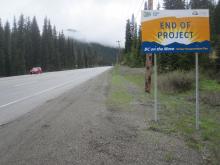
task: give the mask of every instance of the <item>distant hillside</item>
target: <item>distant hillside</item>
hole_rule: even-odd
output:
[[[115,48],[104,46],[100,44],[94,43],[88,43],[84,42],[65,36],[63,32],[57,32],[56,27],[51,25],[51,21],[46,18],[44,20],[44,25],[41,33],[36,19],[34,16],[31,20],[29,17],[24,17],[22,14],[17,21],[15,19],[12,27],[7,21],[3,26],[0,22],[0,77],[4,76],[19,75],[28,73],[31,68],[35,66],[40,66],[45,71],[55,71],[59,70],[89,67],[97,66],[110,65],[114,64],[116,60],[117,49]]]

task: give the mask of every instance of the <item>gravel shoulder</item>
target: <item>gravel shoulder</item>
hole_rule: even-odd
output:
[[[147,129],[147,124],[146,120],[151,117],[152,107],[148,107],[137,104],[132,104],[128,110],[119,108],[116,106],[109,106],[107,99],[112,91],[111,80],[112,72],[105,72],[105,73],[65,93],[60,97],[51,100],[40,106],[31,112],[13,122],[0,127],[0,164],[5,165],[39,165],[41,164],[54,165],[68,164],[81,165],[144,165],[149,164],[154,165],[167,164],[178,164],[193,165],[202,164],[202,158],[197,152],[187,147],[181,139],[153,131]],[[126,84],[132,91],[132,87],[128,84]]]

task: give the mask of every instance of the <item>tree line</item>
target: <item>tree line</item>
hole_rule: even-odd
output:
[[[216,4],[215,0],[190,0],[188,3],[184,0],[164,0],[163,5],[165,9],[209,9],[210,13],[210,18],[211,40],[212,51],[209,57],[207,54],[200,54],[199,59],[200,57],[200,63],[202,67],[214,69],[216,71],[220,71],[220,20],[219,22],[220,15],[220,1]],[[138,28],[137,24],[138,23],[134,22],[134,33],[131,32],[132,26],[132,20],[128,19],[126,23],[125,45],[124,56],[124,60],[126,64],[136,67],[140,66],[144,66],[145,58],[141,50],[141,27]],[[186,54],[158,54],[158,58],[159,66],[160,71],[167,71],[179,69],[182,70],[189,70],[193,68],[195,64],[195,59],[192,53],[188,53]],[[158,3],[158,9],[162,6]]]
[[[111,65],[115,63],[116,55],[118,51],[117,49],[105,46],[95,43],[87,43],[81,42],[72,38],[66,37],[62,31],[57,33],[56,27],[52,26],[49,19],[45,18],[44,21],[42,32],[39,29],[36,17],[31,18],[21,15],[17,22],[15,17],[14,19],[12,29],[8,21],[3,25],[0,19],[0,77],[5,76],[20,75],[28,73],[31,68],[37,66],[41,67],[45,71],[57,71],[67,69],[81,68],[105,65]]]

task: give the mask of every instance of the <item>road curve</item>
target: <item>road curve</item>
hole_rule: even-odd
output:
[[[72,88],[76,87],[80,84],[87,81],[112,68],[113,67],[99,67],[95,68],[90,68],[73,70],[54,72],[45,73],[38,75],[31,75],[17,76],[4,78],[0,78],[0,125],[8,123],[25,114],[29,112],[33,109],[47,101],[52,99],[67,91]]]

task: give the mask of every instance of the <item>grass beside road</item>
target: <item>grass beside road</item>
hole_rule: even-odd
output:
[[[220,108],[219,104],[220,100],[220,85],[217,81],[213,80],[208,80],[205,76],[201,76],[200,85],[201,96],[200,109],[200,129],[198,132],[195,128],[195,107],[194,80],[192,85],[192,89],[188,89],[185,91],[169,92],[159,91],[159,121],[156,123],[152,121],[149,124],[149,129],[153,131],[158,131],[170,135],[178,136],[184,139],[189,146],[197,150],[202,153],[204,160],[209,164],[215,164],[217,165],[220,161]],[[144,69],[127,68],[121,67],[117,67],[113,70],[112,77],[112,86],[114,89],[110,96],[109,95],[108,104],[120,107],[126,107],[129,109],[132,100],[138,100],[141,102],[139,103],[148,104],[149,102],[153,103],[153,95],[144,93]],[[140,89],[138,93],[133,92],[124,84],[132,84],[136,87]],[[161,77],[168,76],[166,75],[159,75],[159,81]],[[162,79],[159,83],[163,85]],[[183,74],[189,74],[187,73],[180,73]],[[185,82],[189,83],[188,81]]]
[[[113,70],[112,74],[112,78],[111,82],[112,86],[114,92],[111,93],[108,99],[107,104],[110,106],[124,107],[124,108],[128,107],[129,104],[132,100],[132,96],[127,90],[125,85],[123,84],[127,83],[123,76],[122,76],[117,72],[119,72],[119,68],[117,67]]]

